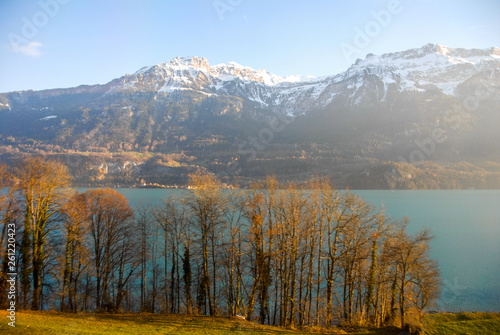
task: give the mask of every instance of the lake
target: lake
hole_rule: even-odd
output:
[[[406,216],[410,219],[409,232],[419,231],[422,227],[430,227],[435,238],[431,243],[431,256],[438,260],[443,281],[442,292],[437,309],[451,312],[466,311],[500,311],[500,190],[435,190],[409,191],[373,190],[368,191],[352,191],[379,207],[383,205],[390,216],[397,219]],[[142,202],[156,204],[166,197],[172,195],[182,195],[183,190],[147,189],[116,189],[127,197],[132,206],[136,207]]]
[[[430,227],[435,238],[431,243],[431,256],[438,260],[443,281],[442,294],[438,307],[442,310],[453,311],[500,311],[500,190],[442,190],[436,191],[354,191],[379,207],[383,203],[388,213],[393,217],[407,216],[410,220],[409,231],[416,231],[424,227]]]

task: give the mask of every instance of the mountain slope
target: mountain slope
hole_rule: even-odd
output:
[[[13,156],[17,152],[60,154],[79,153],[115,157],[109,153],[142,152],[160,155],[182,154],[172,161],[164,157],[158,164],[173,168],[188,166],[224,173],[228,166],[237,166],[231,174],[252,179],[269,172],[300,179],[314,173],[326,172],[348,184],[360,181],[359,174],[382,162],[406,162],[416,166],[428,160],[444,164],[461,161],[476,162],[500,162],[500,135],[496,128],[500,121],[500,49],[456,49],[430,44],[420,48],[378,56],[370,54],[340,74],[318,78],[302,76],[281,77],[263,70],[257,70],[234,63],[210,65],[206,58],[192,57],[176,58],[169,62],[142,68],[133,74],[118,78],[104,85],[80,86],[76,88],[0,93],[0,153]],[[136,179],[145,174],[136,167],[144,162],[145,156],[127,165]],[[176,175],[180,172],[155,167],[158,182],[167,174]],[[107,162],[101,157],[98,163],[89,163],[89,169]],[[383,182],[373,181],[373,187],[383,187]]]

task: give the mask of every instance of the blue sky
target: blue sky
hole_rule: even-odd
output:
[[[216,64],[232,61],[258,69],[262,68],[282,76],[295,74],[321,76],[335,74],[346,70],[356,57],[363,58],[369,53],[380,54],[420,47],[428,43],[437,43],[452,47],[479,48],[500,47],[500,1],[496,0],[357,0],[345,1],[325,0],[113,0],[0,0],[0,92],[31,89],[35,90],[76,86],[80,84],[102,84],[128,73],[132,73],[144,66],[168,61],[177,56],[201,56]]]

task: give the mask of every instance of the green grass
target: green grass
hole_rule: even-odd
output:
[[[234,318],[176,315],[132,314],[106,314],[84,313],[74,314],[68,313],[21,311],[16,313],[16,328],[8,326],[7,312],[3,309],[0,313],[0,333],[17,334],[52,334],[56,335],[73,334],[189,334],[197,335],[202,334],[220,335],[233,334],[269,334],[273,335],[288,334],[341,334],[364,335],[382,335],[386,334],[395,335],[402,334],[396,328],[373,329],[356,329],[348,332],[344,329],[334,328],[330,330],[313,329],[307,330],[289,330],[277,327],[263,326]],[[471,313],[449,314],[439,314],[427,315],[424,320],[426,327],[426,334],[500,334],[500,313]]]
[[[303,332],[282,329],[277,327],[262,326],[242,320],[219,317],[215,318],[203,316],[169,315],[137,314],[78,314],[51,312],[43,312],[21,311],[16,314],[16,329],[7,325],[6,311],[0,311],[0,317],[2,321],[0,325],[0,333],[6,329],[11,334],[120,334],[212,334],[216,335],[231,334],[302,334]],[[332,334],[330,333],[315,333],[319,334]]]
[[[425,335],[475,335],[500,334],[500,313],[464,313],[453,314],[447,313],[426,315],[424,319]]]

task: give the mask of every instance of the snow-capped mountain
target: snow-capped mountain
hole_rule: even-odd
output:
[[[500,162],[500,134],[497,129],[500,122],[500,49],[456,49],[430,44],[420,48],[380,55],[367,55],[365,59],[359,59],[344,72],[334,75],[316,78],[308,76],[278,76],[263,69],[257,70],[233,62],[211,66],[206,58],[192,57],[178,57],[168,62],[142,68],[132,74],[115,79],[104,85],[83,85],[76,88],[0,93],[0,156],[6,152],[110,152],[145,151],[161,154],[181,152],[185,162],[211,162],[214,172],[238,156],[240,175],[309,173],[312,165],[321,171],[328,170],[333,162],[339,162],[338,173],[350,176],[352,166],[371,166],[377,162],[423,159],[427,160]],[[353,180],[367,177],[371,173],[362,168]],[[385,173],[387,166],[382,163],[373,177]],[[370,187],[386,187],[378,181]],[[164,167],[159,167],[149,171],[166,171]]]
[[[117,83],[111,90],[116,91],[132,89],[145,91],[168,92],[187,89],[196,90],[200,92],[210,93],[222,89],[229,82],[237,80],[244,84],[255,83],[259,83],[268,86],[275,86],[282,83],[292,83],[311,80],[315,78],[304,76],[295,76],[283,77],[270,73],[264,69],[258,70],[232,62],[210,66],[207,58],[193,57],[177,57],[169,62],[159,64],[152,66],[143,67],[132,75],[123,77],[121,83]]]
[[[370,54],[363,60],[359,60],[344,72],[333,76],[318,78],[307,76],[294,76],[282,77],[271,73],[263,69],[256,70],[233,62],[211,66],[206,58],[192,57],[178,57],[169,62],[142,68],[135,73],[121,78],[112,85],[110,92],[136,91],[143,92],[170,92],[178,90],[190,90],[208,95],[215,94],[225,94],[243,97],[267,107],[279,108],[289,115],[295,115],[303,113],[312,108],[322,108],[337,99],[348,105],[358,105],[371,91],[375,94],[374,98],[379,101],[386,101],[388,90],[424,92],[429,89],[439,89],[443,94],[453,96],[457,87],[479,72],[499,69],[500,61],[500,48],[480,49],[454,49],[439,45],[430,44],[420,48],[378,56]]]
[[[381,56],[370,54],[363,60],[359,60],[346,71],[336,77],[336,81],[351,81],[351,85],[356,87],[355,93],[362,86],[366,84],[364,80],[368,76],[378,77],[382,85],[377,88],[377,98],[383,101],[386,97],[388,89],[392,86],[398,91],[411,91],[424,92],[428,89],[438,89],[444,94],[453,96],[458,85],[464,82],[479,72],[497,70],[500,65],[500,49],[495,47],[488,49],[454,49],[439,45],[429,44],[421,48],[400,52],[385,54]]]
[[[282,77],[269,72],[264,69],[258,70],[232,62],[211,66],[206,58],[194,57],[178,57],[168,62],[141,68],[133,74],[116,79],[105,85],[83,86],[74,88],[40,91],[37,95],[54,96],[62,94],[111,94],[150,93],[167,94],[182,91],[188,91],[206,96],[234,96],[257,103],[261,108],[272,108],[290,116],[297,116],[312,110],[322,109],[332,103],[337,106],[357,106],[387,101],[388,95],[405,92],[418,92],[423,93],[430,90],[437,90],[445,95],[456,96],[456,89],[469,79],[482,72],[496,73],[500,66],[500,49],[495,47],[488,49],[455,49],[439,45],[429,44],[420,48],[399,52],[385,54],[380,56],[368,54],[364,60],[359,59],[344,72],[334,75],[317,78],[310,76],[292,76]],[[20,92],[18,98],[32,94],[27,92]]]
[[[209,96],[226,95],[238,96],[258,103],[265,107],[284,107],[295,104],[305,95],[312,94],[315,98],[324,88],[321,82],[324,78],[317,78],[310,76],[292,76],[282,77],[271,73],[263,69],[258,70],[232,62],[211,66],[206,58],[194,57],[178,57],[168,62],[142,68],[132,75],[127,75],[117,80],[113,81],[108,93],[133,91],[144,93],[148,92],[165,93],[171,93],[175,91],[191,91]],[[294,114],[289,110],[288,114]]]
[[[0,116],[6,119],[0,123],[0,132],[15,135],[12,125],[18,121],[15,115],[35,115],[29,119],[52,125],[54,139],[62,133],[60,129],[71,127],[74,138],[89,137],[90,128],[78,136],[76,125],[86,120],[86,126],[98,116],[109,119],[104,123],[94,122],[100,133],[106,133],[118,121],[111,118],[109,111],[131,111],[125,115],[120,114],[120,118],[130,118],[129,127],[146,124],[147,132],[142,142],[145,146],[152,140],[162,141],[161,136],[171,136],[174,141],[185,137],[171,134],[182,125],[183,132],[196,136],[199,132],[186,126],[186,122],[203,122],[206,132],[216,131],[208,126],[224,115],[232,119],[226,123],[232,129],[238,128],[243,120],[258,127],[276,113],[291,118],[303,115],[299,123],[302,127],[298,132],[322,133],[334,129],[345,131],[349,129],[375,129],[383,123],[391,136],[407,132],[408,127],[418,128],[420,133],[432,130],[432,126],[441,120],[446,109],[464,110],[464,99],[474,97],[492,109],[500,94],[500,49],[455,49],[439,45],[429,44],[420,48],[380,55],[368,54],[365,59],[359,59],[344,72],[327,77],[295,76],[281,77],[263,69],[257,70],[233,62],[211,66],[206,58],[194,57],[178,57],[168,62],[142,68],[131,75],[125,75],[106,84],[54,90],[17,92],[0,94]],[[25,120],[19,124],[19,132],[24,133]],[[41,128],[37,123],[32,125],[35,133]],[[131,129],[136,142],[138,137],[136,129]],[[137,121],[149,114],[149,121]],[[50,132],[44,131],[42,136],[50,138]],[[13,112],[7,115],[1,111],[9,109]],[[487,91],[478,98],[478,90]]]

